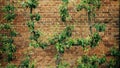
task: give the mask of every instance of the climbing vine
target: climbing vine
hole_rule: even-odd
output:
[[[5,23],[1,24],[0,25],[0,29],[1,33],[2,31],[4,32],[0,34],[0,44],[2,45],[1,49],[3,54],[4,53],[7,57],[7,61],[10,62],[12,60],[14,60],[12,59],[16,57],[13,56],[15,51],[16,51],[16,48],[14,44],[13,45],[14,39],[13,38],[17,36],[17,32],[15,30],[13,26],[13,20],[14,20],[16,16],[15,12],[15,8],[13,4],[10,4],[8,1],[8,4],[3,7],[2,10],[3,12],[4,10],[4,20],[7,20],[3,22]]]
[[[95,55],[91,56],[83,55],[83,56],[79,58],[77,62],[78,62],[77,68],[98,68],[99,66],[100,65],[101,65],[106,62],[106,58],[104,56],[101,58],[99,58]]]
[[[28,7],[30,10],[30,15],[29,13],[30,19],[27,23],[27,25],[29,29],[31,34],[30,37],[31,42],[30,42],[29,46],[38,47],[40,47],[40,42],[38,40],[40,36],[40,31],[39,30],[35,30],[35,23],[39,21],[41,17],[38,13],[34,14],[33,13],[33,9],[37,8],[38,4],[38,0],[27,0],[27,1],[23,3],[23,7]]]
[[[66,22],[67,18],[68,20],[70,16],[68,12],[68,6],[69,0],[62,0],[62,4],[59,8],[59,12],[61,17],[61,20],[64,22]]]
[[[90,33],[88,37],[84,38],[80,38],[74,39],[71,38],[74,28],[73,26],[69,26],[65,25],[65,29],[61,32],[60,33],[55,35],[52,39],[50,39],[48,43],[44,42],[44,43],[39,40],[39,38],[41,35],[40,31],[35,29],[35,23],[39,21],[41,18],[41,16],[37,13],[33,13],[34,9],[36,9],[39,3],[38,4],[38,0],[27,0],[23,3],[23,7],[25,7],[29,9],[29,16],[30,20],[27,23],[28,29],[29,27],[30,37],[29,36],[30,41],[29,46],[32,46],[36,48],[39,47],[43,48],[43,49],[50,45],[53,45],[56,49],[57,52],[56,57],[56,68],[65,68],[70,65],[62,63],[62,56],[64,53],[66,48],[67,49],[68,49],[73,46],[80,46],[85,49],[88,46],[92,48],[96,47],[102,39],[100,35],[99,36],[99,32],[104,32],[106,28],[106,25],[95,21],[96,11],[96,10],[100,8],[101,4],[101,0],[82,0],[79,2],[81,3],[76,6],[77,11],[81,11],[81,10],[85,9],[86,13],[87,11],[88,19],[89,29]],[[14,40],[13,39],[17,34],[13,27],[13,23],[12,23],[16,16],[15,12],[14,14],[15,8],[13,5],[9,4],[2,9],[5,13],[4,18],[6,21],[6,23],[0,24],[0,31],[4,31],[4,33],[2,34],[0,34],[0,45],[2,45],[2,48],[0,48],[0,53],[2,52],[6,54],[7,55],[7,59],[9,62],[14,58],[13,55],[16,50],[15,44],[14,46],[13,44]],[[97,55],[88,56],[88,54],[86,54],[84,55],[78,59],[77,66],[77,68],[98,68],[98,67],[106,62],[106,57],[104,56],[101,58],[97,57]],[[62,0],[62,3],[60,7],[59,6],[59,11],[61,19],[62,22],[66,22],[68,21],[70,17],[68,8],[69,0]],[[25,59],[21,62],[18,68],[35,68],[35,63],[31,63],[31,57],[27,55]],[[116,49],[112,49],[110,52],[111,55],[117,57],[119,57],[120,56],[120,52],[117,50]],[[12,64],[9,64],[5,67],[8,68],[17,68],[17,66]],[[111,60],[109,65],[108,63],[108,68],[114,67],[116,65],[112,65],[114,61],[112,60]],[[92,28],[95,28],[96,30],[94,33],[92,30]],[[98,23],[96,24],[91,24],[93,23]]]
[[[92,20],[94,19],[95,21],[95,14],[96,16],[95,11],[100,8],[101,4],[100,0],[81,0],[80,4],[78,4],[76,9],[78,10],[76,11],[81,11],[79,10],[85,9],[88,15],[88,21],[90,33],[90,34],[94,33],[92,31]]]

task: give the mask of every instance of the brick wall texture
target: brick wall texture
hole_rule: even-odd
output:
[[[30,33],[26,24],[26,23],[29,19],[29,9],[23,8],[18,0],[10,0],[17,8],[16,10],[17,16],[14,21],[14,27],[19,34],[18,36],[14,38],[15,42],[13,43],[15,44],[17,48],[17,52],[14,54],[18,57],[16,59],[11,62],[17,65],[17,64],[21,63],[20,62],[23,58],[23,54],[31,50],[32,52],[31,51],[32,58],[36,60],[37,63],[36,64],[38,68],[44,68],[48,66],[55,66],[55,57],[56,51],[54,47],[53,46],[49,46],[45,49],[44,50],[40,48],[28,48],[29,40],[30,42],[29,37]],[[107,27],[105,32],[101,34],[103,40],[104,41],[100,42],[99,46],[96,47],[92,49],[90,49],[88,54],[90,55],[92,54],[96,54],[100,56],[105,53],[107,53],[111,46],[118,46],[119,42],[119,10],[120,12],[119,5],[119,0],[103,0],[100,2],[102,2],[100,10],[97,11],[96,15],[96,21],[104,22],[105,23]],[[65,23],[60,20],[59,7],[62,2],[61,0],[39,0],[39,5],[34,11],[33,9],[33,13],[38,13],[40,14],[42,18],[41,19],[38,23],[35,23],[35,28],[41,31],[42,34],[40,38],[43,41],[48,41],[48,38],[52,38],[54,34],[61,32],[65,27]],[[74,25],[73,38],[82,38],[87,37],[89,33],[89,29],[87,21],[87,15],[85,11],[83,10],[79,12],[78,13],[75,9],[75,4],[78,4],[80,0],[70,0],[69,6],[68,9],[71,16],[72,20],[65,22],[70,25]],[[63,59],[71,65],[69,66],[74,66],[76,63],[76,61],[78,58],[79,57],[84,54],[84,53],[81,47],[73,47],[65,51],[65,54],[63,54]],[[6,0],[0,0],[0,9],[5,5],[7,4]],[[0,10],[0,20],[4,19],[3,18],[3,12]]]

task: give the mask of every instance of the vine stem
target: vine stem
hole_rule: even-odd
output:
[[[59,68],[59,65],[61,61],[61,56],[63,55],[59,52],[58,51],[56,63],[56,68]]]
[[[91,36],[92,34],[92,28],[90,15],[92,13],[88,12],[88,21],[90,33]]]
[[[32,14],[33,8],[30,8],[30,14]],[[31,18],[31,22],[33,19],[34,18]]]

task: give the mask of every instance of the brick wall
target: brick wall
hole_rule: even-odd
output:
[[[118,46],[119,40],[119,10],[120,12],[119,5],[119,0],[102,0],[102,5],[99,11],[97,11],[96,21],[100,21],[105,23],[107,26],[106,30],[103,34],[102,32],[103,43],[102,41],[99,46],[89,51],[89,54],[96,53],[99,55],[102,55],[103,53],[107,53],[107,52],[110,48],[111,47],[115,45]],[[39,0],[39,6],[34,11],[34,13],[38,12],[42,16],[41,20],[37,23],[35,24],[35,28],[41,31],[42,35],[40,39],[47,42],[48,38],[52,38],[54,34],[58,33],[64,29],[65,27],[65,25],[62,21],[61,23],[59,12],[59,5],[62,3],[61,0]],[[20,3],[17,2],[17,0],[11,0],[11,2],[15,2],[14,3],[17,8],[16,11],[17,15],[16,19],[14,21],[14,26],[16,30],[16,31],[20,33],[17,37],[14,38],[15,40],[14,44],[17,46],[17,51],[15,55],[17,55],[17,57],[13,62],[13,63],[18,64],[23,57],[22,58],[23,53],[27,51],[28,47],[29,39],[28,40],[29,36],[30,33],[27,27],[26,23],[29,19],[29,9],[22,8],[20,4]],[[73,38],[86,37],[88,36],[89,30],[87,20],[87,16],[85,11],[83,10],[79,12],[76,12],[75,7],[75,3],[78,4],[79,0],[70,0],[69,7],[69,12],[71,16],[72,20],[66,23],[70,25],[74,25],[75,27],[74,31],[73,32]],[[37,66],[43,66],[42,68],[48,65],[53,66],[55,65],[55,61],[54,57],[56,52],[55,48],[51,46],[44,50],[40,49],[42,48],[32,49],[33,53],[33,59],[36,59],[37,61]],[[70,61],[67,63],[70,63],[73,67],[76,62],[77,58],[81,56],[83,53],[81,47],[73,47],[69,49],[71,50],[66,50],[65,55],[64,53],[63,58],[66,61]],[[0,8],[6,4],[5,0],[0,0]],[[3,16],[3,14],[1,10],[0,12],[0,20],[2,20]],[[101,50],[102,49],[104,50]]]

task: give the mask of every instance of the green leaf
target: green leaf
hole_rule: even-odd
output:
[[[27,25],[32,33],[33,29],[34,31],[34,22],[32,21],[28,21]]]
[[[10,32],[10,36],[15,37],[16,37],[18,33],[14,30]]]
[[[30,57],[28,56],[26,56],[25,60],[23,60],[19,66],[19,68],[29,68],[30,62]]]
[[[14,12],[15,8],[14,6],[9,4],[9,5],[4,6],[2,9],[4,12],[9,13]]]
[[[5,14],[4,17],[7,21],[13,21],[11,20],[15,19],[16,15],[15,13],[7,13],[9,14]]]
[[[94,26],[98,32],[102,32],[105,31],[106,27],[106,25],[104,24],[96,23],[98,24],[94,24]]]
[[[61,20],[64,22],[66,22],[66,20],[69,16],[68,10],[66,5],[61,5],[59,9],[60,17],[61,15]]]
[[[90,46],[93,47],[97,46],[100,40],[101,40],[101,36],[97,33],[94,33],[92,37],[91,38]]]
[[[55,48],[56,46],[57,51],[61,53],[64,53],[64,45],[60,43],[56,43]]]
[[[35,20],[37,21],[41,20],[39,19],[41,18],[39,14],[35,14]]]
[[[27,2],[23,3],[23,6],[31,8],[36,8],[38,5],[38,0],[27,0]]]
[[[17,66],[13,64],[9,63],[5,68],[17,68]]]

